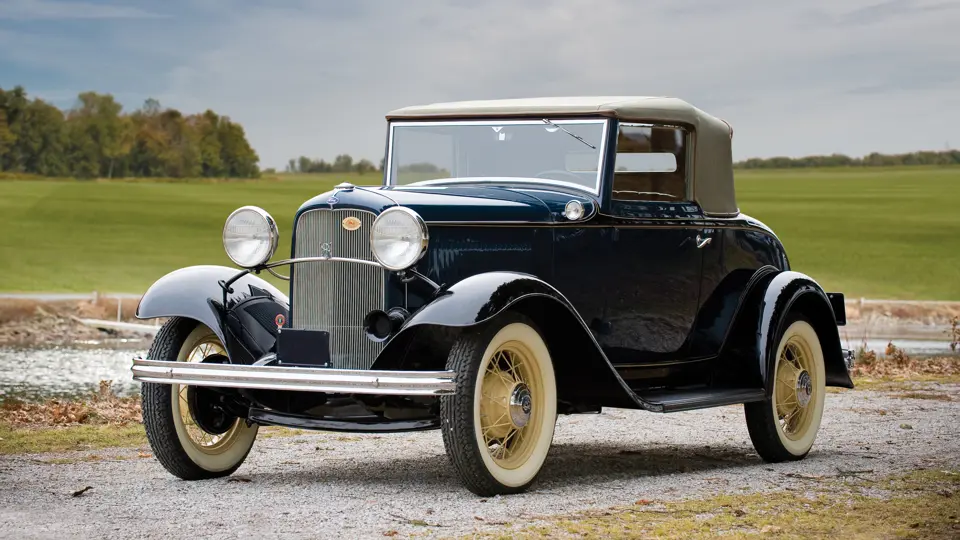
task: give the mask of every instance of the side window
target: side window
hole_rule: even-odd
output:
[[[669,201],[676,202],[688,200],[686,170],[688,134],[683,128],[657,125],[621,124],[617,140],[617,151],[614,171],[612,199],[616,200],[639,201]]]

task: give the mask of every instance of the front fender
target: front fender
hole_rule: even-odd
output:
[[[254,275],[246,274],[232,283],[224,306],[224,295],[220,282],[229,280],[241,273],[237,269],[221,266],[203,265],[182,268],[166,274],[151,285],[140,300],[136,313],[136,318],[147,319],[166,317],[182,317],[195,320],[209,327],[227,348],[231,363],[252,363],[264,350],[272,349],[276,336],[276,328],[273,319],[277,313],[282,313],[286,318],[289,304],[287,296],[271,284]]]
[[[571,402],[596,403],[607,406],[660,411],[662,407],[645,401],[633,392],[612,365],[572,304],[554,287],[532,275],[522,273],[498,271],[474,275],[455,284],[412,315],[378,357],[376,369],[384,369],[408,353],[413,341],[426,341],[451,329],[465,329],[486,323],[507,310],[517,311],[532,319],[547,343],[554,361],[560,397]],[[445,351],[439,361],[445,362]]]
[[[571,309],[573,308],[561,293],[547,283],[532,275],[518,272],[497,271],[473,275],[458,282],[441,293],[438,297],[415,313],[406,323],[403,328],[427,324],[460,327],[471,326],[485,322],[522,298],[532,295],[544,295],[560,300]]]
[[[772,395],[774,363],[779,339],[784,330],[787,315],[793,311],[799,311],[809,319],[817,333],[823,349],[826,378],[826,385],[853,388],[853,383],[843,357],[836,316],[829,298],[820,285],[809,276],[795,271],[785,271],[774,276],[765,289],[760,306],[760,316],[757,331],[757,347],[760,372],[765,385],[765,391],[768,398]]]

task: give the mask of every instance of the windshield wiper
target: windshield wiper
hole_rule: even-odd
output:
[[[575,138],[592,149],[596,150],[596,147],[592,145],[586,141],[580,136],[575,134],[556,124],[548,119],[542,119],[543,122],[547,124],[562,130],[569,135]]]

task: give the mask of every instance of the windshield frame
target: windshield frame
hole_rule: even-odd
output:
[[[479,117],[466,120],[406,120],[389,122],[383,185],[391,187],[478,184],[530,183],[540,185],[553,185],[585,191],[597,197],[601,195],[607,149],[607,142],[611,119],[603,117],[558,117],[545,116],[541,118],[515,118]],[[427,180],[399,185],[395,184],[393,174],[393,150],[396,127],[424,126],[489,125],[545,125],[544,118],[560,126],[575,124],[598,124],[601,128],[601,139],[596,148],[598,159],[595,181],[593,187],[560,180],[532,177],[469,177]]]

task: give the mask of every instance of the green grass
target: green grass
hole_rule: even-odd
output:
[[[785,245],[792,267],[813,277],[827,289],[843,292],[849,297],[899,299],[960,300],[960,168],[883,168],[768,171],[737,171],[736,187],[741,211],[763,221],[773,229]]]
[[[289,255],[292,218],[302,202],[344,180],[356,183],[380,184],[380,176],[362,175],[301,176],[279,181],[243,181],[212,183],[145,182],[141,181],[86,182],[69,180],[51,181],[1,181],[0,189],[0,291],[142,292],[157,278],[180,267],[198,264],[233,265],[223,252],[220,236],[225,217],[237,207],[250,204],[264,207],[276,218],[281,232],[280,255]]]
[[[281,175],[278,180],[191,183],[171,181],[131,181],[13,180],[0,182],[0,291],[141,292],[164,273],[189,264],[230,264],[221,247],[220,233],[225,216],[235,208],[249,203],[266,208],[278,221],[282,234],[280,254],[288,253],[292,218],[300,203],[343,180],[365,184],[379,184],[379,175]],[[960,300],[960,168],[887,168],[750,171],[736,171],[740,210],[770,225],[784,243],[794,269],[811,275],[827,289],[845,292],[849,297]]]

